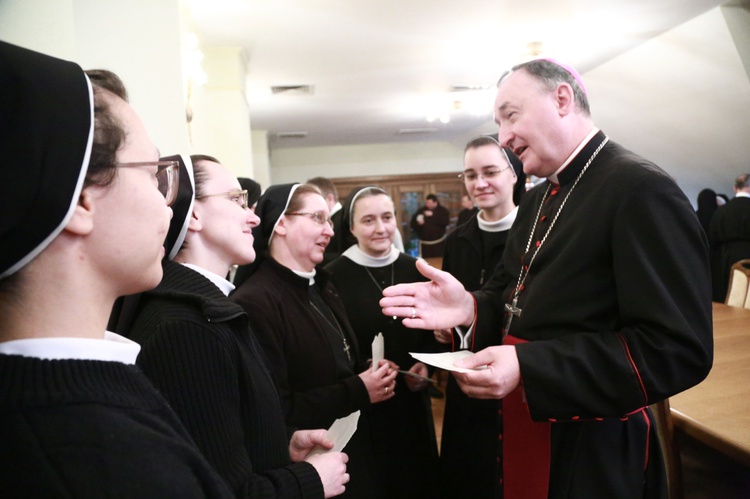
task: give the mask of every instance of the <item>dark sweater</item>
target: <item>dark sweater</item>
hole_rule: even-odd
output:
[[[279,397],[266,366],[266,361],[247,323],[247,317],[242,308],[230,301],[213,283],[197,272],[179,264],[168,262],[164,264],[164,278],[157,288],[143,295],[138,316],[130,333],[131,338],[143,346],[137,362],[169,401],[208,460],[220,472],[238,497],[269,498],[323,497],[322,483],[315,469],[307,462],[291,464],[290,460],[287,431]]]
[[[117,362],[78,360],[44,360],[14,355],[0,355],[0,494],[4,497],[131,497],[148,498],[173,497],[187,498],[210,497],[232,497],[226,485],[195,448],[181,423],[167,404],[137,367]]]
[[[366,387],[358,375],[366,366],[360,365],[353,369],[339,363],[343,354],[341,338],[332,339],[327,320],[322,320],[310,304],[309,280],[299,276],[269,257],[264,259],[257,272],[232,294],[231,298],[248,312],[252,325],[266,354],[283,401],[288,424],[301,428],[327,428],[336,420],[358,410],[362,410],[357,431],[344,449],[349,457],[347,470],[351,477],[344,497],[359,499],[371,497],[389,497],[379,493],[379,481],[388,477],[376,477],[374,472],[372,430],[370,424],[370,401]],[[319,270],[315,277],[315,284],[321,298],[330,309],[346,337],[353,356],[357,358],[359,346],[338,293],[330,283],[327,271]]]

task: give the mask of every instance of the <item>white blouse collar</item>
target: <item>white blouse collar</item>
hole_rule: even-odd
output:
[[[357,264],[362,266],[374,268],[384,267],[391,264],[397,260],[399,256],[399,252],[392,243],[389,253],[382,257],[375,257],[367,254],[360,249],[356,244],[349,247],[342,255]]]
[[[490,222],[486,221],[482,218],[482,211],[479,212],[477,216],[477,220],[480,230],[487,232],[497,232],[506,231],[510,229],[517,215],[518,207],[516,207],[504,217],[497,221]]]
[[[0,354],[16,355],[51,360],[89,360],[121,362],[127,364],[134,364],[140,349],[140,345],[124,337],[112,332],[106,331],[102,338],[89,338],[55,337],[20,339],[0,343]]]
[[[220,276],[201,267],[188,263],[183,263],[181,264],[199,273],[208,279],[217,286],[224,295],[227,296],[235,289],[235,286],[225,278]]]

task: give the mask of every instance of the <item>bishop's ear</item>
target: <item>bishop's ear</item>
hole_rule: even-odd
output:
[[[575,103],[574,91],[570,85],[566,83],[559,83],[554,92],[554,96],[560,116],[565,116],[571,112]]]

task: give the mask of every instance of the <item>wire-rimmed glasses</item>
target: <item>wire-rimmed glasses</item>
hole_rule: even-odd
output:
[[[233,190],[224,192],[204,195],[200,196],[196,196],[197,201],[198,200],[210,197],[220,196],[224,196],[238,205],[244,209],[248,208],[248,199],[249,199],[247,190]]]
[[[168,207],[173,204],[177,196],[179,184],[179,163],[176,161],[145,161],[143,162],[129,162],[117,163],[116,166],[121,167],[132,167],[153,166],[157,167],[156,177],[159,192],[165,197]]]
[[[326,223],[333,229],[333,220],[322,211],[317,212],[288,212],[284,215],[304,216],[309,218],[319,225]]]

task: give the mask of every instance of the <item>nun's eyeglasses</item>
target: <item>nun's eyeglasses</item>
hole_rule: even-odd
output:
[[[224,196],[239,205],[242,209],[248,208],[248,190],[234,190],[225,192],[206,195],[196,196],[196,199],[203,199],[209,197],[220,196]]]
[[[476,172],[472,170],[468,170],[462,173],[457,175],[458,178],[468,183],[472,183],[477,181],[480,178],[484,179],[485,181],[490,180],[496,177],[501,173],[506,170],[510,168],[510,166],[503,167],[505,168],[488,169],[481,172]]]
[[[145,162],[131,162],[117,163],[116,166],[121,167],[130,167],[153,166],[157,167],[156,175],[158,190],[165,197],[168,207],[173,204],[177,196],[179,184],[179,170],[177,161],[147,161]]]
[[[316,224],[321,225],[327,223],[333,229],[333,223],[330,217],[320,210],[319,212],[288,212],[284,214],[287,216],[304,216],[309,218],[313,220]]]

